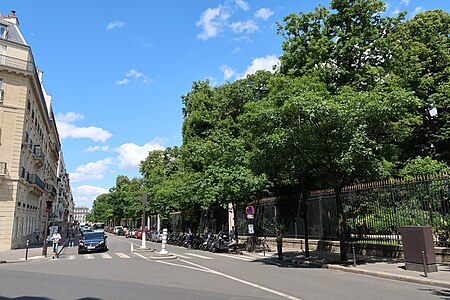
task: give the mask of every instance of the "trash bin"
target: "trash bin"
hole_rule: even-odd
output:
[[[432,231],[431,227],[427,226],[405,226],[401,227],[401,231],[405,264],[405,269],[422,272],[422,271],[431,272],[438,272],[436,261]]]

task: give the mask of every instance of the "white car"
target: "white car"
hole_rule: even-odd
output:
[[[118,233],[123,232],[123,227],[121,226],[114,226],[113,233],[116,234],[120,234]]]
[[[153,232],[152,233],[150,239],[153,242],[162,242],[163,235],[163,231],[155,231]]]

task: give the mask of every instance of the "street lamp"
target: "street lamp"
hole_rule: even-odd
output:
[[[42,256],[43,254],[46,258],[47,256],[47,245],[48,243],[47,238],[47,234],[50,221],[50,214],[52,210],[52,200],[48,200],[46,201],[46,205],[47,219],[46,224],[43,235],[43,243]]]

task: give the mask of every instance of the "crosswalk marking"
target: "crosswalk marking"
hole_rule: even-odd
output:
[[[131,257],[123,253],[114,253],[121,258],[129,258]]]
[[[110,254],[105,253],[101,253],[100,256],[105,259],[112,259],[112,256],[108,255]]]
[[[76,259],[76,255],[68,255],[67,258],[67,260],[75,260]]]
[[[94,259],[94,255],[92,254],[85,254],[84,257],[86,259]]]

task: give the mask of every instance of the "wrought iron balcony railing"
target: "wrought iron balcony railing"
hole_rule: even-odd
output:
[[[28,177],[27,182],[28,182],[35,185],[42,190],[45,190],[46,186],[46,185],[42,179],[38,176],[35,174],[30,174]]]

